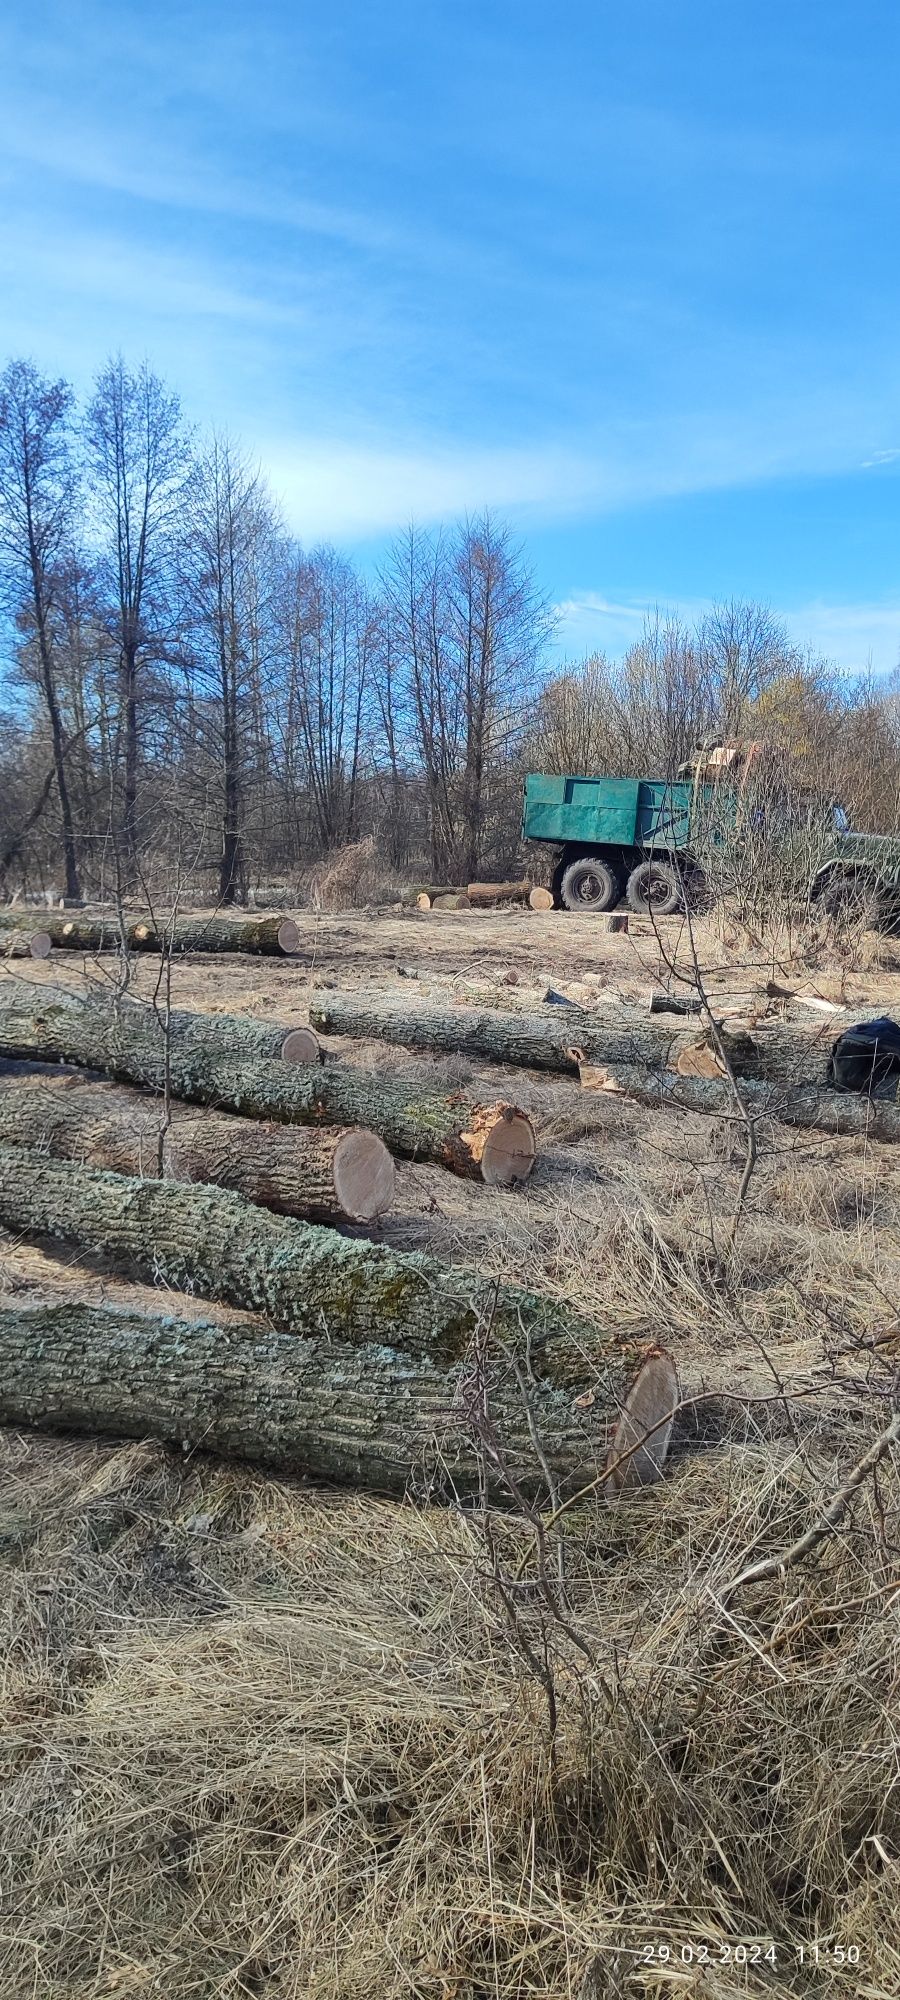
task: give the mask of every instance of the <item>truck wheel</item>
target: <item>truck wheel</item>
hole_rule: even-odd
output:
[[[563,905],[571,911],[598,913],[608,910],[619,900],[621,885],[617,873],[609,863],[599,857],[584,856],[572,862],[563,870],[560,882],[560,895]]]
[[[683,905],[683,886],[679,869],[669,862],[654,861],[641,863],[632,872],[627,882],[626,895],[630,909],[641,915],[665,916],[678,911]]]

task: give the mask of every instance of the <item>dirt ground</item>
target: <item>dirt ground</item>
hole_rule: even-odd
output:
[[[495,1191],[424,1164],[398,1163],[398,1199],[376,1237],[545,1291],[670,1347],[687,1395],[711,1392],[708,1412],[658,1488],[615,1511],[588,1499],[573,1512],[556,1552],[562,1597],[548,1614],[527,1523],[488,1528],[448,1510],[325,1491],[160,1446],[0,1432],[0,1992],[17,2000],[645,2000],[728,2000],[779,1993],[884,2000],[900,1991],[900,1809],[895,1701],[900,1680],[900,1484],[889,1458],[817,1556],[728,1603],[726,1579],[797,1540],[882,1425],[892,1388],[900,1281],[900,1147],[768,1125],[734,1234],[744,1148],[739,1126],[583,1092],[577,1080],[340,1039],[328,1054],[377,1074],[479,1087],[523,1104],[538,1128],[539,1160],[527,1186]],[[596,1014],[669,983],[691,954],[677,923],[612,935],[596,919],[526,913],[304,914],[297,960],[194,957],[172,964],[174,1005],[300,1024],[315,990],[374,990],[397,999],[537,1010],[549,986]],[[756,949],[708,924],[695,932],[699,963],[724,1012],[778,1011],[825,1039],[873,1004],[900,1018],[900,947],[870,937],[855,969]],[[159,1302],[159,1293],[65,1247],[19,1241],[0,1236],[0,1299]],[[113,964],[58,956],[45,965],[5,963],[0,977],[80,987],[109,981]],[[160,962],[136,959],[133,990],[149,998]],[[208,1304],[168,1292],[169,1310],[211,1318]]]

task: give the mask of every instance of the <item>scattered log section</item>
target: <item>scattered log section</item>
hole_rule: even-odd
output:
[[[76,915],[49,916],[42,926],[56,949],[94,953],[121,949],[123,942],[130,950],[153,952],[234,952],[270,956],[290,956],[299,952],[301,940],[300,928],[291,917],[249,917],[234,920],[216,915],[179,918],[170,925],[163,923],[155,927],[150,919],[126,918],[121,925],[116,917],[94,918]],[[7,913],[0,914],[0,928],[17,930],[23,927],[21,918],[12,919]]]
[[[617,1325],[603,1330],[553,1302],[517,1288],[499,1286],[416,1253],[405,1254],[250,1206],[240,1196],[214,1187],[121,1176],[52,1159],[31,1149],[0,1144],[0,1221],[10,1229],[58,1238],[138,1270],[147,1278],[246,1310],[264,1313],[277,1330],[313,1338],[328,1337],[351,1345],[384,1344],[443,1363],[464,1359],[483,1336],[519,1356],[537,1377],[567,1381],[600,1371],[597,1400],[620,1407],[625,1379],[645,1357],[646,1348],[622,1342]]]
[[[390,1209],[395,1191],[395,1165],[383,1141],[370,1130],[293,1128],[238,1119],[230,1114],[171,1105],[166,1129],[161,1133],[162,1106],[138,1092],[111,1085],[17,1076],[0,1080],[0,1141],[45,1149],[50,1155],[125,1174],[211,1184],[238,1192],[249,1201],[283,1214],[315,1220],[371,1223]]]
[[[466,894],[466,885],[438,884],[419,883],[409,888],[403,893],[402,902],[406,907],[430,907],[436,897],[453,894]],[[428,897],[428,906],[419,905],[419,897]]]
[[[538,912],[547,912],[555,906],[552,891],[544,887],[536,887],[531,889],[528,899],[530,910]]]
[[[483,1478],[492,1501],[510,1500],[510,1484],[497,1465],[500,1460],[517,1487],[540,1505],[594,1480],[609,1429],[608,1409],[542,1383],[530,1383],[526,1400],[503,1366],[488,1365],[484,1387],[498,1453],[478,1449],[467,1414],[472,1407],[468,1365],[445,1371],[387,1348],[352,1350],[330,1341],[298,1339],[249,1324],[225,1326],[65,1303],[45,1308],[0,1307],[0,1422],[70,1431],[158,1438],[320,1480],[400,1496],[411,1484],[419,1494],[450,1497],[479,1494]]]
[[[53,948],[53,942],[48,932],[44,930],[31,931],[10,929],[0,936],[0,957],[7,959],[17,959],[29,957],[38,960],[45,960],[51,956]]]
[[[895,1101],[845,1093],[814,1085],[794,1087],[740,1079],[741,1095],[752,1115],[768,1115],[788,1125],[839,1135],[865,1136],[888,1143],[900,1143],[900,1107]],[[734,1098],[726,1080],[679,1075],[673,1072],[618,1064],[603,1068],[584,1066],[582,1080],[586,1088],[621,1092],[653,1108],[673,1107],[713,1115],[737,1115]]]
[[[456,1092],[442,1094],[407,1085],[381,1083],[368,1072],[338,1065],[296,1065],[229,1053],[228,1035],[235,1018],[182,1014],[175,1019],[192,1025],[173,1034],[167,1061],[170,1093],[187,1102],[212,1105],[245,1116],[292,1124],[362,1126],[376,1131],[392,1152],[408,1158],[432,1160],[458,1175],[506,1187],[529,1176],[538,1152],[533,1124],[524,1112],[505,1101],[480,1101]],[[0,986],[0,1055],[71,1061],[159,1091],[165,1088],[167,1068],[164,1039],[153,1011],[130,1002],[112,1005],[12,979]]]
[[[450,911],[460,911],[469,909],[469,898],[466,891],[435,894],[431,900],[431,910]]]
[[[490,907],[503,902],[513,902],[526,903],[530,895],[532,886],[529,880],[499,882],[474,882],[469,884],[466,892],[470,903],[474,906]]]

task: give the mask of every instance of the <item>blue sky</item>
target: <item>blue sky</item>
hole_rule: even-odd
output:
[[[110,350],[149,360],[179,388],[191,418],[227,425],[260,456],[295,528],[308,542],[330,537],[372,562],[393,530],[489,505],[512,520],[561,616],[561,651],[625,644],[652,601],[693,611],[715,596],[757,596],[785,614],[793,631],[847,667],[891,668],[900,656],[900,151],[896,143],[900,11],[881,0],[614,0],[479,0],[335,0],[331,7],[278,0],[155,0],[152,6],[7,1],[0,27],[0,251],[5,351],[24,352],[83,386]]]

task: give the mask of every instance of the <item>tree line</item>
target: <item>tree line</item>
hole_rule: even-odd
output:
[[[874,828],[893,830],[900,810],[900,713],[895,685],[844,678],[790,644],[780,622],[759,605],[720,605],[693,627],[655,616],[619,662],[600,655],[551,671],[552,613],[508,527],[486,512],[433,532],[413,526],[395,540],[372,577],[328,545],[305,550],[289,532],[262,472],[226,432],[199,437],[186,422],[178,398],[146,363],[133,369],[117,356],[104,365],[82,406],[66,381],[46,379],[29,360],[11,360],[0,377],[0,603],[3,611],[0,888],[55,888],[71,899],[181,881],[224,904],[240,902],[261,882],[297,886],[312,863],[370,835],[386,877],[422,867],[433,880],[468,880],[487,868],[508,872],[517,859],[521,779],[525,768],[669,775],[711,734],[773,733]]]

